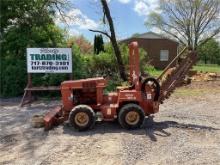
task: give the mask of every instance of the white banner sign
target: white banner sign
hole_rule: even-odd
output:
[[[72,73],[72,55],[71,48],[27,48],[27,69],[28,73]]]

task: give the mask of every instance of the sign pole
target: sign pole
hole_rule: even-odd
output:
[[[28,83],[27,87],[30,88],[32,87],[32,77],[31,73],[28,73]],[[27,95],[28,101],[31,101],[32,99],[32,92],[30,91],[28,91]]]
[[[73,76],[71,72],[69,75],[69,80],[73,80]]]
[[[24,94],[22,98],[22,100],[20,105],[22,108],[23,105],[28,103],[32,101],[32,92],[29,90],[25,90]],[[31,73],[28,73],[28,82],[26,88],[31,88],[32,86],[32,77]]]

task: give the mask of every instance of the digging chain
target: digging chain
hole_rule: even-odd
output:
[[[163,103],[164,100],[169,98],[170,96],[174,91],[177,86],[181,84],[188,72],[196,62],[197,60],[197,54],[195,52],[191,52],[179,63],[181,64],[177,65],[175,70],[168,76],[166,80],[161,83],[161,90],[159,99],[160,103]]]

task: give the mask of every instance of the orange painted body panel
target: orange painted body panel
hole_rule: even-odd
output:
[[[129,45],[129,64],[130,74],[130,78],[129,80],[130,84],[136,85],[135,86],[135,90],[140,91],[140,79],[139,81],[140,73],[140,62],[139,51],[138,47],[137,42],[134,42]]]
[[[57,124],[59,124],[59,119],[58,121],[59,116],[57,115],[60,115],[61,117],[62,107],[60,106],[58,106],[52,109],[46,114],[44,118],[45,130],[47,130],[51,128],[53,126]]]
[[[103,78],[102,77],[98,77],[96,78],[92,78],[79,80],[69,81],[64,81],[61,85],[61,90],[63,105],[63,110],[66,111],[71,111],[74,106],[73,97],[73,90],[77,91],[81,91],[81,94],[86,94],[87,96],[91,96],[87,99],[95,100],[94,99],[96,100],[96,104],[101,104],[103,100],[103,90],[106,86],[107,85],[107,81]]]

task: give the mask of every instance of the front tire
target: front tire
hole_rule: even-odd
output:
[[[76,130],[80,131],[84,131],[89,129],[93,127],[95,123],[95,114],[91,107],[90,107],[86,105],[79,105],[75,107],[74,107],[70,113],[69,116],[69,121],[70,125],[74,127]]]
[[[145,116],[143,109],[138,105],[130,103],[125,105],[121,108],[119,113],[118,116],[118,120],[120,124],[123,128],[129,129],[133,129],[140,128],[144,122]]]

